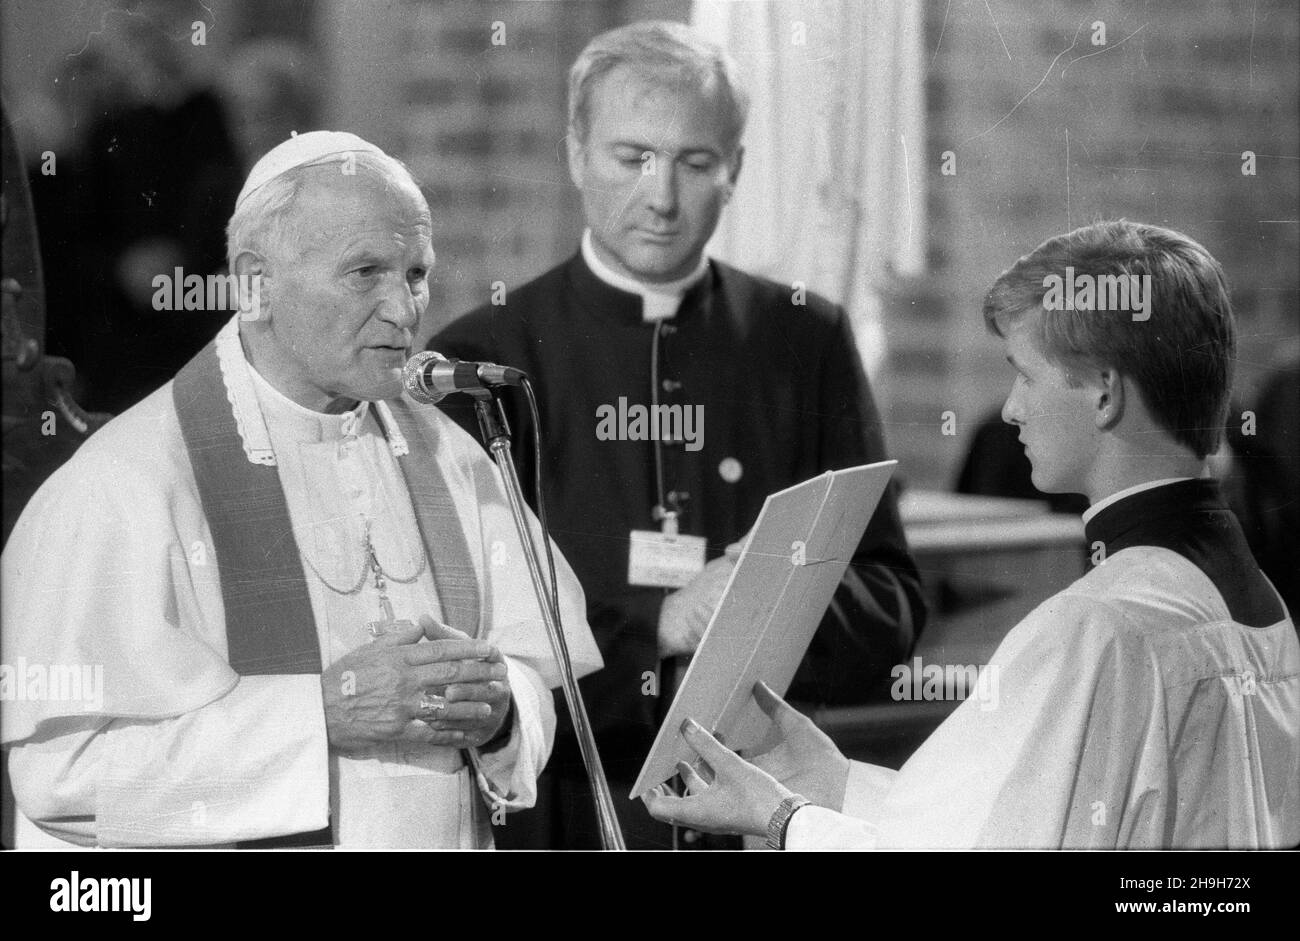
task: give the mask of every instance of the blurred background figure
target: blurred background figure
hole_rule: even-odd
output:
[[[224,228],[241,181],[241,169],[219,96],[188,53],[197,35],[192,24],[206,22],[199,3],[136,2],[105,9],[101,30],[77,38],[56,67],[53,102],[57,116],[55,140],[40,140],[41,153],[53,153],[54,167],[33,163],[30,177],[38,210],[49,285],[49,346],[80,364],[79,377],[86,405],[111,412],[123,410],[163,383],[213,336],[229,312],[222,310],[155,310],[156,275],[209,275],[223,268]]]
[[[1293,348],[1280,358],[1280,364],[1264,377],[1257,394],[1244,401],[1245,407],[1232,410],[1227,427],[1230,450],[1224,490],[1261,568],[1280,593],[1293,617],[1300,608],[1300,349]]]
[[[231,126],[231,135],[243,165],[247,170],[261,156],[286,139],[294,131],[304,131],[320,127],[319,86],[311,80],[318,72],[309,49],[299,43],[277,38],[253,39],[235,48],[229,68],[219,77]]]
[[[74,398],[75,364],[63,357],[48,355],[44,347],[46,311],[43,271],[38,230],[20,152],[6,114],[0,108],[0,130],[2,134],[3,196],[0,200],[0,236],[3,240],[0,279],[0,344],[3,379],[2,413],[3,423],[3,537],[5,542],[25,503],[45,479],[109,416],[85,414]]]
[[[93,118],[73,178],[68,214],[79,221],[69,243],[49,241],[50,267],[78,273],[81,289],[70,299],[77,310],[64,306],[52,312],[61,342],[82,365],[87,401],[91,407],[116,412],[127,408],[163,383],[214,335],[228,315],[225,310],[155,311],[153,279],[160,274],[212,274],[222,267],[224,256],[223,218],[228,218],[242,178],[220,101],[212,87],[196,73],[184,53],[190,44],[192,13],[187,4],[143,3],[131,6],[105,37],[106,55],[117,60],[130,77],[126,99]]]

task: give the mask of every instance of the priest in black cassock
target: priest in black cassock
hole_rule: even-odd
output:
[[[675,671],[697,645],[735,564],[725,547],[747,534],[768,495],[823,472],[886,459],[881,425],[844,310],[826,300],[712,261],[703,253],[739,175],[747,101],[725,52],[676,23],[640,22],[595,37],[571,68],[569,95],[569,167],[582,196],[587,224],[580,251],[560,266],[451,323],[429,345],[446,356],[504,363],[526,370],[538,387],[544,431],[543,481],[554,536],[585,588],[591,625],[607,666],[583,681],[583,692],[629,848],[671,848],[675,834],[627,797],[671,697]],[[893,664],[908,656],[925,617],[917,570],[907,550],[892,489],[880,503],[789,693],[794,702],[841,705],[870,698]],[[574,738],[561,730],[530,819],[516,817],[496,834],[499,847],[599,847],[589,789]],[[524,480],[534,473],[532,429],[518,410],[513,415],[515,457]],[[445,407],[473,431],[472,411],[449,400]]]

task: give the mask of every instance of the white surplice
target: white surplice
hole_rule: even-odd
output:
[[[477,756],[477,773],[454,748],[388,743],[340,756],[328,747],[319,675],[237,677],[226,662],[224,607],[208,528],[182,438],[169,384],[97,432],[32,498],[3,553],[3,639],[6,664],[22,657],[29,670],[64,665],[101,667],[102,695],[70,701],[13,697],[0,712],[19,814],[18,845],[208,846],[316,830],[331,822],[339,847],[478,847],[489,805],[508,810],[532,806],[537,776],[550,753],[555,719],[551,692],[559,679],[497,471],[481,448],[435,408],[418,413],[437,428],[437,461],[453,497],[481,588],[483,636],[505,652],[515,711],[507,745]],[[312,412],[283,397],[247,365],[232,321],[217,339],[222,368],[248,459],[277,465],[305,575],[325,667],[370,640],[366,623],[383,617],[372,571],[362,578],[367,521],[396,619],[444,618],[397,457],[406,452],[403,438],[382,402],[336,416]],[[565,632],[578,676],[597,670],[602,662],[586,625],[583,591],[557,549],[555,554]]]
[[[999,698],[968,697],[898,771],[853,761],[842,813],[809,805],[797,811],[788,825],[788,849],[1097,848],[1288,847],[1300,840],[1300,646],[1290,617],[1263,629],[1234,623],[1217,588],[1199,568],[1170,549],[1142,546],[1119,551],[1074,584],[1043,603],[1008,633],[987,666],[998,675]]]

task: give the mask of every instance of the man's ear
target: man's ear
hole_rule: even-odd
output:
[[[575,128],[570,128],[566,138],[567,156],[569,173],[573,184],[581,190],[583,184],[583,172],[585,161],[585,147],[578,139]]]
[[[1093,377],[1097,385],[1095,424],[1099,431],[1108,431],[1113,429],[1123,417],[1126,404],[1126,389],[1123,376],[1112,367],[1105,367]]]
[[[270,303],[269,278],[265,259],[256,252],[246,250],[240,252],[234,260],[232,272],[236,279],[240,317],[241,321],[269,321],[270,311]]]
[[[728,189],[727,194],[729,200],[737,182],[743,165],[744,151],[743,145],[738,145],[732,159],[727,182]]]

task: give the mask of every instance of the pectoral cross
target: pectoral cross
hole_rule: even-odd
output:
[[[373,545],[370,539],[370,527],[367,521],[366,534],[366,548],[371,569],[374,573],[375,587],[379,595],[379,602],[382,618],[366,622],[371,637],[377,638],[386,634],[409,629],[416,626],[410,619],[396,619],[390,600],[386,593],[386,582]]]

